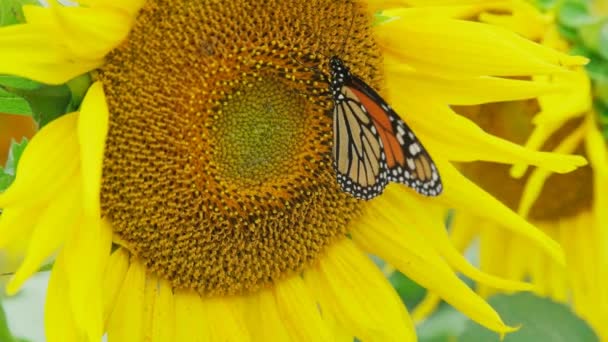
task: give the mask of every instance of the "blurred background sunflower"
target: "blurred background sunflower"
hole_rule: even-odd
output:
[[[588,341],[608,339],[608,332],[605,323],[608,312],[606,288],[608,273],[608,217],[606,213],[608,181],[607,133],[608,95],[608,14],[606,1],[567,1],[513,1],[490,4],[485,10],[474,14],[471,19],[506,28],[537,42],[564,52],[587,56],[591,62],[584,67],[572,68],[576,73],[549,78],[549,82],[571,88],[567,95],[543,96],[533,100],[490,103],[479,106],[461,106],[455,110],[474,121],[488,132],[533,149],[583,155],[590,161],[589,165],[566,175],[558,175],[543,169],[531,170],[521,164],[513,167],[481,162],[462,164],[459,169],[471,179],[529,220],[560,244],[566,253],[567,266],[563,267],[548,259],[546,254],[493,223],[459,212],[454,213],[450,229],[451,240],[462,250],[471,250],[481,269],[489,273],[510,279],[528,281],[534,285],[534,294],[565,305],[584,321],[552,330],[559,331],[581,329],[578,334],[564,335],[564,340]],[[426,318],[437,310],[440,299],[430,292],[419,308],[419,318]],[[494,296],[500,302],[497,290],[478,283],[475,289],[486,298]],[[536,311],[530,311],[529,317],[512,317],[516,321],[535,320],[532,316],[542,314]],[[553,316],[553,327],[559,327],[561,317]],[[594,330],[582,328],[586,323]]]
[[[99,340],[105,333],[110,341],[237,340],[283,341],[352,340],[405,341],[417,339],[415,329],[398,295],[402,289],[391,287],[377,266],[389,273],[396,268],[493,333],[492,338],[514,331],[517,321],[508,324],[455,273],[460,272],[482,285],[503,291],[534,290],[524,279],[507,280],[478,270],[453,246],[444,227],[444,208],[456,208],[450,220],[463,213],[489,221],[535,247],[560,268],[565,262],[561,247],[512,210],[465,178],[452,163],[478,161],[539,167],[536,172],[569,173],[586,162],[560,145],[554,154],[523,147],[487,133],[452,108],[493,102],[573,96],[570,81],[587,59],[566,54],[551,44],[535,44],[517,29],[467,20],[492,21],[493,16],[509,15],[519,2],[447,1],[384,1],[204,2],[155,0],[117,2],[91,1],[66,5],[50,0],[45,7],[14,1],[3,3],[0,36],[1,111],[33,118],[38,130],[30,142],[21,138],[32,134],[32,120],[21,123],[27,131],[7,129],[16,140],[10,147],[2,177],[0,240],[9,294],[16,294],[33,274],[52,267],[45,307],[45,334],[48,341]],[[380,91],[418,134],[437,162],[446,189],[437,199],[423,198],[403,186],[391,185],[383,196],[366,203],[341,192],[331,165],[331,103],[325,94],[328,84],[304,64],[338,52],[358,76]],[[0,338],[14,339],[5,324]],[[429,301],[418,309],[419,316],[433,304]]]

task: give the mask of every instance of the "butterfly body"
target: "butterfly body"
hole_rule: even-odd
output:
[[[349,69],[339,57],[333,56],[329,60],[330,80],[329,89],[334,103],[333,118],[334,141],[332,151],[337,180],[343,190],[360,199],[371,199],[382,193],[389,181],[405,184],[424,196],[438,196],[442,190],[442,184],[437,168],[426,150],[416,137],[414,133],[377,92],[355,75],[351,73]]]

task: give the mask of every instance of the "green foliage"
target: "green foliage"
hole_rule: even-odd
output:
[[[24,150],[27,145],[28,141],[26,138],[23,138],[21,142],[17,142],[13,140],[10,147],[8,157],[4,167],[0,167],[0,192],[6,190],[14,180],[16,173],[16,169],[19,161]]]
[[[20,23],[24,22],[24,17],[22,7],[25,4],[37,4],[37,0],[2,0],[0,3],[0,26],[6,26]]]
[[[0,113],[6,113],[18,115],[22,115],[31,116],[31,108],[26,100],[19,96],[6,91],[0,88]]]
[[[426,293],[426,290],[415,282],[400,272],[396,271],[389,276],[389,280],[393,286],[408,309],[411,310],[422,301]]]
[[[595,103],[600,106],[608,106],[608,17],[601,17],[592,13],[591,8],[591,2],[588,0],[561,0],[552,7],[557,13],[559,31],[563,37],[569,41],[573,47],[571,53],[585,56],[591,60],[586,67],[587,72],[593,83]],[[600,122],[604,123],[602,128],[604,135],[608,140],[608,125],[606,127],[607,117],[600,117]],[[605,112],[598,108],[599,115],[602,116]],[[539,8],[546,8],[540,5]]]
[[[499,312],[505,323],[511,326],[520,326],[519,331],[505,335],[504,342],[536,342],[540,341],[563,342],[596,342],[600,340],[587,323],[573,313],[569,307],[546,298],[542,298],[529,293],[520,293],[512,295],[497,295],[489,299],[489,303]],[[479,341],[490,342],[500,342],[498,335],[471,321],[467,321],[464,331],[457,340],[461,342],[475,342]]]
[[[467,322],[467,317],[452,307],[446,304],[442,304],[434,314],[417,327],[417,334],[419,342],[448,342],[457,341],[457,337],[463,333]]]
[[[91,82],[90,75],[82,75],[71,80],[65,84],[61,85],[47,85],[20,78],[7,76],[0,76],[0,113],[27,115],[31,115],[40,128],[64,114],[78,109]]]

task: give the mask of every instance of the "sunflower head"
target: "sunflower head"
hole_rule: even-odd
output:
[[[379,51],[371,37],[370,20],[361,4],[349,1],[211,3],[186,1],[167,3],[150,0],[142,10],[127,42],[112,52],[97,76],[104,86],[111,115],[104,160],[102,195],[103,215],[111,222],[118,238],[154,272],[170,279],[175,287],[196,289],[206,294],[235,293],[257,289],[308,265],[333,241],[344,236],[347,225],[359,212],[359,202],[339,190],[331,164],[331,118],[328,114],[327,84],[317,68],[327,63],[324,56],[343,48],[343,56],[358,73],[377,86],[381,77]],[[356,28],[347,32],[343,27],[345,22]],[[266,15],[270,9],[279,15]],[[311,27],[324,35],[313,34]]]

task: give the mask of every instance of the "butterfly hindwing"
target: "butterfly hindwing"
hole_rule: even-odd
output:
[[[375,124],[383,143],[385,152],[388,172],[388,180],[405,184],[420,193],[427,196],[435,196],[442,192],[442,185],[437,168],[427,151],[411,129],[381,97],[370,87],[356,76],[351,75],[351,85],[359,95],[359,99],[364,105]]]
[[[358,198],[369,199],[380,194],[389,181],[402,183],[412,188],[419,193],[428,196],[436,196],[442,192],[442,183],[436,166],[427,151],[410,128],[380,96],[377,92],[356,76],[351,74],[339,58],[333,57],[330,62],[331,78],[330,90],[334,101],[334,138],[333,155],[338,181],[343,190]]]

